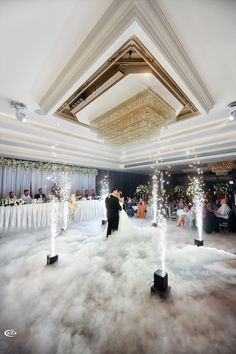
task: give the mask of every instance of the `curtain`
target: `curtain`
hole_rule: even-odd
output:
[[[27,169],[17,166],[19,167],[10,168],[0,167],[0,192],[1,198],[7,198],[9,191],[14,191],[18,199],[23,193],[24,189],[28,189],[32,198],[37,193],[39,188],[43,187],[43,192],[48,196],[51,192],[51,188],[56,181],[60,188],[61,186],[62,188],[66,181],[70,186],[70,193],[75,193],[79,190],[83,195],[86,188],[88,189],[90,194],[92,189],[95,189],[96,180],[96,176],[92,174],[75,173],[71,173],[65,174],[62,172],[53,173],[45,170],[31,169]]]

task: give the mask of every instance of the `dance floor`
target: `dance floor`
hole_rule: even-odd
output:
[[[176,222],[169,222],[166,238],[166,268],[168,272],[171,289],[170,295],[166,300],[150,296],[150,290],[153,274],[161,265],[160,257],[161,253],[160,234],[158,230],[149,226],[151,221],[133,220],[134,230],[126,235],[117,234],[107,240],[104,236],[104,228],[101,224],[101,219],[70,225],[67,231],[56,238],[56,248],[59,255],[59,263],[46,267],[46,256],[50,251],[50,230],[5,233],[1,236],[0,243],[1,284],[0,291],[0,326],[1,330],[0,353],[6,354],[173,354],[187,353],[224,354],[235,353],[236,343],[236,235],[205,235],[205,247],[193,247],[193,240],[197,236],[196,231],[176,228]],[[18,333],[13,337],[6,337],[3,332],[12,328]]]

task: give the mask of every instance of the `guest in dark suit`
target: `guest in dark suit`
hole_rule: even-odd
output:
[[[46,196],[43,192],[43,189],[41,188],[40,187],[37,194],[35,194],[34,199],[38,199],[37,200],[41,198],[42,200],[46,200]]]
[[[118,190],[115,188],[113,188],[110,195],[106,198],[105,202],[107,211],[108,226],[107,231],[107,237],[114,231],[118,230],[119,222],[119,210],[122,210],[122,208],[119,202],[118,195]]]

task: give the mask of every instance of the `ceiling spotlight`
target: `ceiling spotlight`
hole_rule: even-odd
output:
[[[24,111],[26,107],[26,105],[22,103],[14,101],[11,101],[10,103],[10,107],[15,108],[15,113],[16,117],[19,121],[23,122],[23,123],[27,121],[26,115]]]
[[[236,118],[236,101],[233,101],[235,102],[230,102],[232,103],[228,104],[229,114],[230,112],[229,121],[234,121]]]
[[[40,109],[36,109],[35,112],[37,114],[43,116],[45,116],[47,114],[43,111],[45,110]]]

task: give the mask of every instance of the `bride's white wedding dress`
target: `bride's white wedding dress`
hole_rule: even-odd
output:
[[[127,234],[132,228],[132,226],[128,216],[126,212],[123,208],[123,203],[121,202],[119,202],[122,208],[123,209],[119,211],[119,219],[118,232],[123,234]]]

